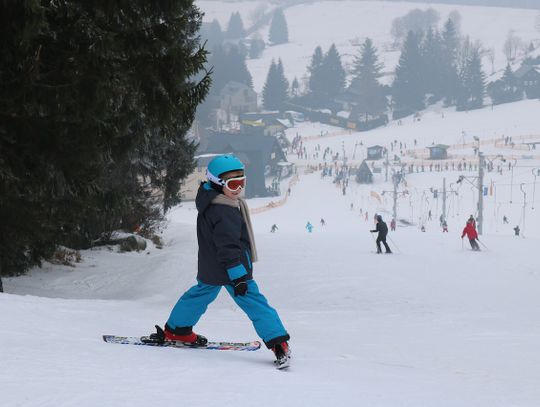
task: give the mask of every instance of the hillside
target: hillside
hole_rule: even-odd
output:
[[[253,78],[254,89],[260,94],[272,59],[282,59],[287,77],[290,83],[296,76],[299,80],[305,76],[314,50],[319,44],[326,52],[332,43],[336,44],[346,68],[351,66],[354,57],[359,51],[359,46],[366,37],[370,37],[379,51],[380,59],[387,75],[380,80],[389,84],[392,78],[390,74],[398,61],[400,52],[392,46],[390,31],[392,21],[416,8],[426,9],[430,7],[439,12],[441,26],[452,10],[457,10],[461,15],[461,34],[470,36],[472,40],[480,40],[486,49],[492,48],[495,52],[494,71],[502,70],[506,65],[506,59],[503,52],[503,45],[510,30],[527,44],[532,40],[540,37],[534,26],[536,14],[530,10],[505,8],[419,3],[373,1],[321,1],[291,6],[284,10],[289,30],[289,43],[268,47],[261,58],[246,61]],[[201,0],[196,3],[205,14],[204,21],[218,20],[225,30],[230,14],[239,11],[247,27],[252,20],[252,15],[259,2],[218,2]],[[489,75],[492,71],[491,62],[484,58],[484,69]],[[262,38],[268,39],[267,27],[259,32]]]

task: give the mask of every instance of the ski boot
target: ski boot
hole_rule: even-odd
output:
[[[177,335],[167,329],[167,325],[164,330],[159,326],[155,324],[156,333],[151,334],[148,338],[148,342],[153,342],[161,344],[165,343],[166,341],[179,342],[192,345],[195,347],[204,347],[208,342],[207,338],[201,335],[195,334],[193,332],[187,335]]]
[[[275,345],[272,349],[276,357],[274,363],[277,369],[283,369],[289,367],[289,363],[291,356],[291,352],[289,346],[287,342],[282,342],[282,343]]]

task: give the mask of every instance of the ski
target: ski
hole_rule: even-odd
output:
[[[212,350],[250,351],[255,351],[261,348],[261,344],[259,341],[245,342],[209,342],[203,346],[197,345],[190,343],[174,341],[167,341],[161,342],[154,340],[147,336],[139,337],[131,337],[111,335],[103,335],[103,340],[108,343],[122,344],[144,346],[166,347],[179,348],[201,349]]]

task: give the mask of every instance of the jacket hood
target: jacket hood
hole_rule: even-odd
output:
[[[202,212],[206,210],[213,200],[219,193],[211,187],[210,183],[206,182],[202,182],[199,187],[195,201],[198,212]]]

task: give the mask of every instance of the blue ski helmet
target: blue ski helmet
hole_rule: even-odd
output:
[[[208,165],[207,172],[207,176],[208,180],[220,186],[226,185],[225,183],[220,177],[225,173],[232,171],[244,170],[245,168],[244,164],[235,156],[231,154],[218,156],[211,160]]]

